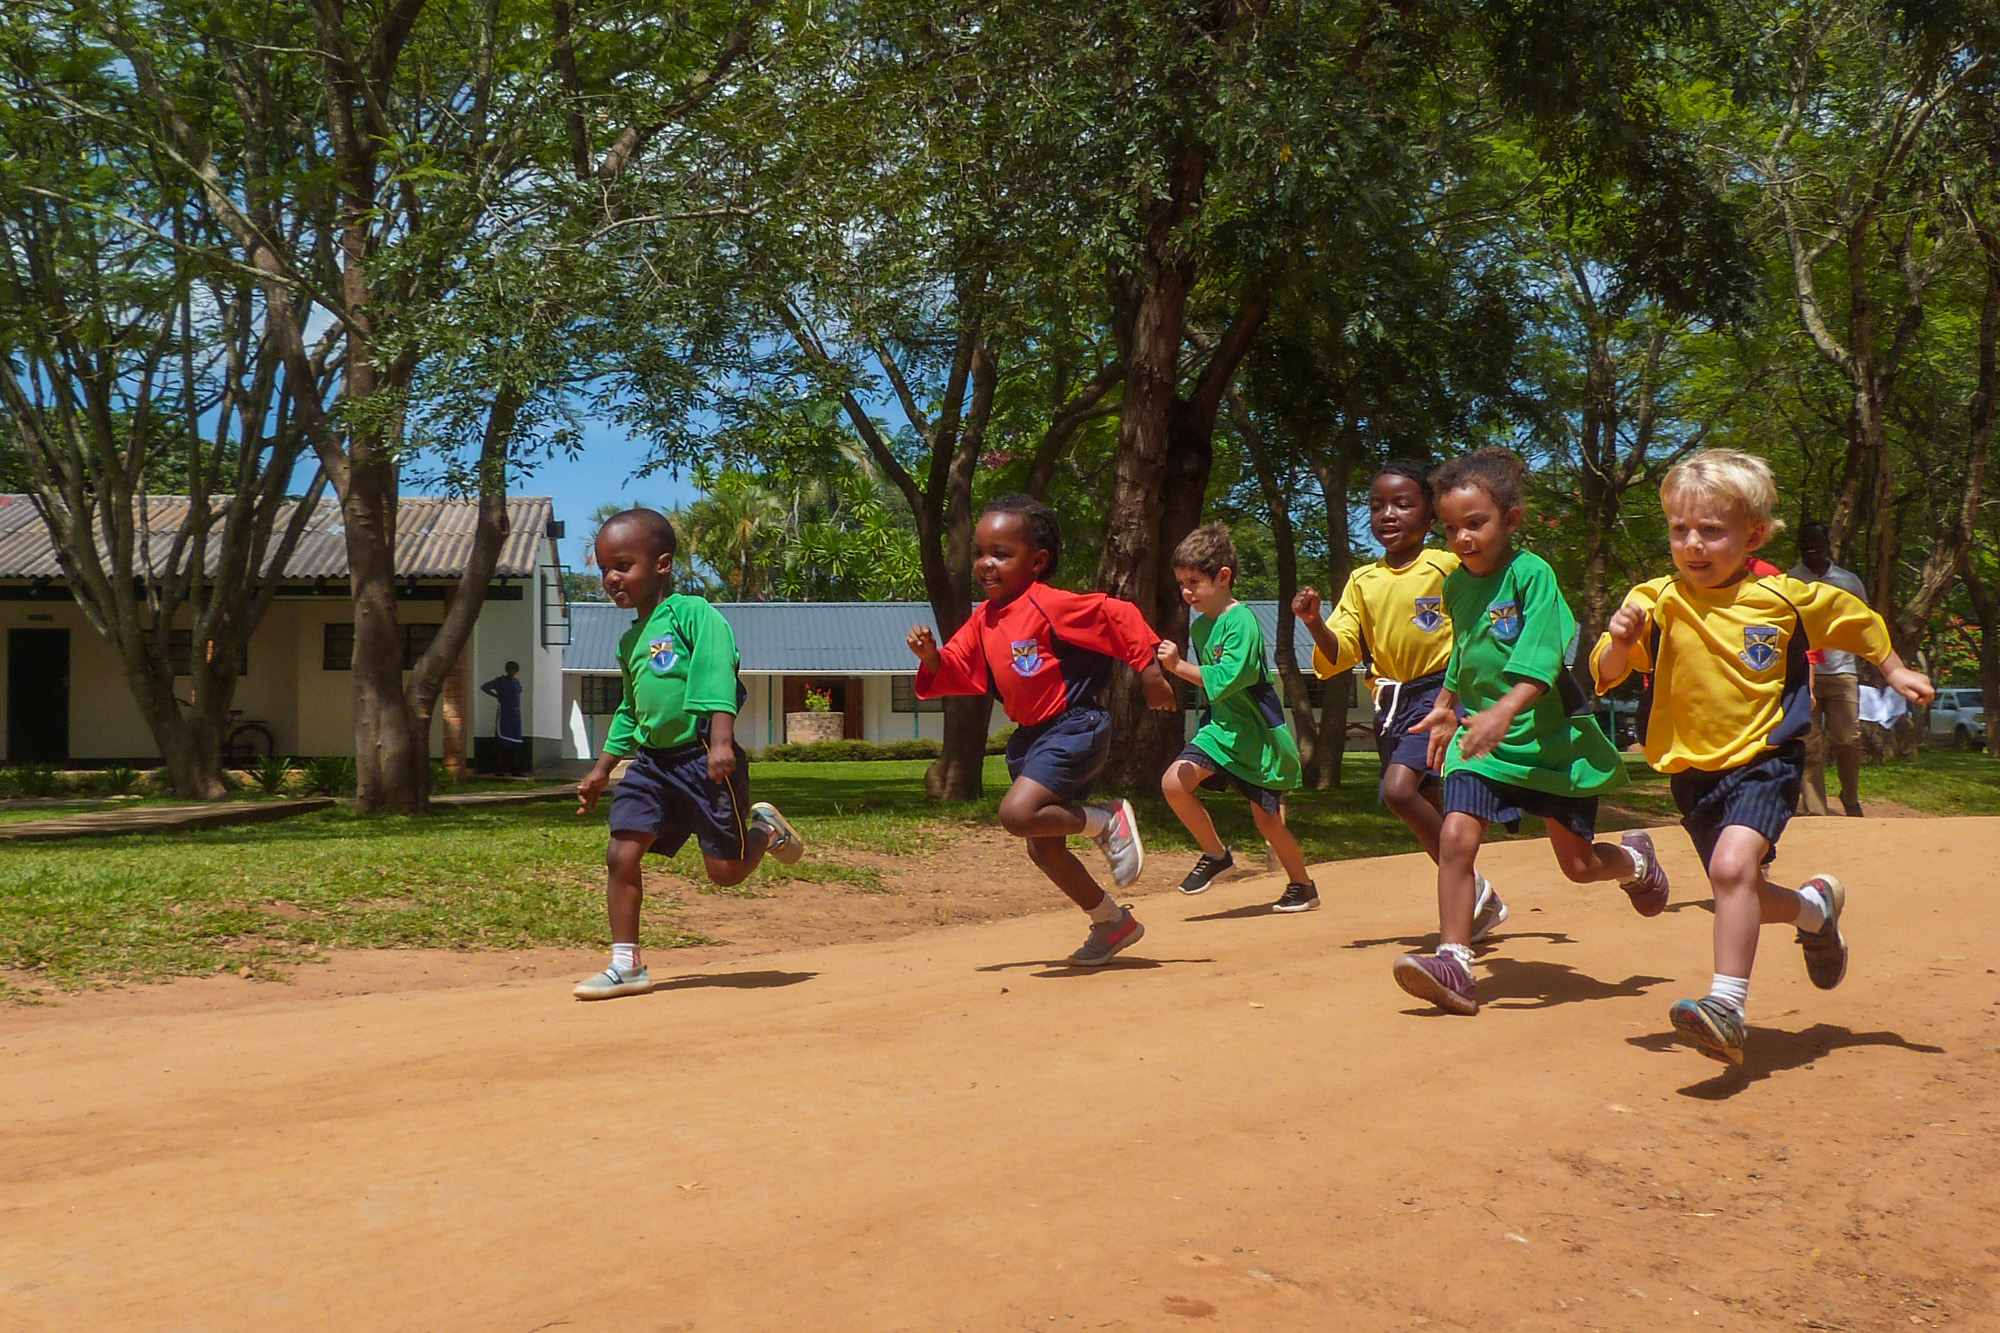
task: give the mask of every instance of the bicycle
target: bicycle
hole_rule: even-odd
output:
[[[232,709],[228,715],[232,726],[225,739],[221,756],[225,765],[239,768],[254,765],[275,754],[276,746],[275,735],[263,720],[244,718],[245,710]],[[185,707],[193,707],[192,700],[176,698],[176,702]]]

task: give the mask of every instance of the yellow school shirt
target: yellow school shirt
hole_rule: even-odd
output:
[[[1745,765],[1810,728],[1811,708],[1807,649],[1825,648],[1851,652],[1880,663],[1892,646],[1883,619],[1854,595],[1827,583],[1808,584],[1787,576],[1747,577],[1727,587],[1703,591],[1672,575],[1634,587],[1625,600],[1648,611],[1649,624],[1630,654],[1626,672],[1606,680],[1598,665],[1612,642],[1607,631],[1591,654],[1592,677],[1601,695],[1635,672],[1654,672],[1638,720],[1648,764],[1668,774],[1690,769],[1713,772]]]
[[[1449,552],[1425,549],[1400,570],[1378,561],[1352,574],[1326,623],[1341,645],[1338,658],[1332,662],[1315,646],[1313,667],[1320,678],[1329,678],[1354,667],[1365,656],[1370,662],[1370,689],[1379,680],[1405,682],[1445,671],[1452,647],[1452,623],[1444,610],[1442,592],[1445,578],[1460,567],[1459,557]]]

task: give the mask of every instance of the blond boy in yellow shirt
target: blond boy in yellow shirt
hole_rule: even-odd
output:
[[[1604,694],[1636,671],[1653,673],[1638,715],[1647,762],[1670,776],[1675,801],[1711,881],[1715,903],[1713,984],[1706,999],[1678,1001],[1669,1012],[1674,1028],[1712,1059],[1742,1064],[1748,985],[1762,924],[1794,924],[1813,985],[1832,990],[1845,976],[1848,949],[1839,927],[1846,889],[1832,874],[1813,875],[1797,891],[1770,883],[1766,868],[1799,797],[1811,711],[1808,648],[1853,652],[1879,665],[1888,684],[1914,703],[1934,696],[1929,678],[1904,666],[1880,617],[1858,598],[1831,585],[1749,573],[1748,560],[1777,527],[1775,481],[1763,460],[1732,450],[1699,451],[1668,472],[1660,488],[1676,573],[1632,589],[1590,658],[1596,690]]]

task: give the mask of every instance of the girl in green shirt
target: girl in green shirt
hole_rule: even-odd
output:
[[[1543,818],[1558,865],[1573,883],[1619,881],[1642,916],[1656,916],[1666,907],[1669,886],[1646,833],[1626,833],[1618,844],[1593,841],[1599,794],[1624,785],[1623,763],[1602,732],[1563,659],[1577,627],[1547,562],[1513,544],[1523,517],[1521,490],[1528,471],[1519,458],[1504,449],[1484,449],[1446,464],[1432,477],[1447,538],[1462,564],[1444,582],[1443,597],[1455,631],[1443,688],[1430,715],[1411,729],[1429,733],[1429,764],[1444,774],[1438,891],[1441,942],[1436,954],[1405,954],[1393,967],[1402,989],[1451,1013],[1474,1015],[1479,1007],[1470,970],[1476,857],[1489,822],[1515,829],[1528,814]]]

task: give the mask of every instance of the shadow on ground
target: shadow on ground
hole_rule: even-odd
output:
[[[1899,1034],[1886,1031],[1858,1033],[1839,1025],[1818,1024],[1797,1033],[1751,1025],[1745,1045],[1745,1064],[1740,1068],[1724,1068],[1714,1076],[1678,1089],[1680,1095],[1700,1100],[1723,1101],[1778,1073],[1809,1066],[1834,1050],[1870,1047],[1889,1047],[1927,1055],[1944,1054],[1944,1047],[1910,1042]],[[1627,1038],[1628,1043],[1645,1050],[1709,1062],[1672,1031],[1668,1031]]]
[[[656,983],[652,993],[672,990],[702,988],[758,989],[795,985],[818,977],[818,972],[791,972],[779,970],[764,970],[713,974],[690,974]]]

